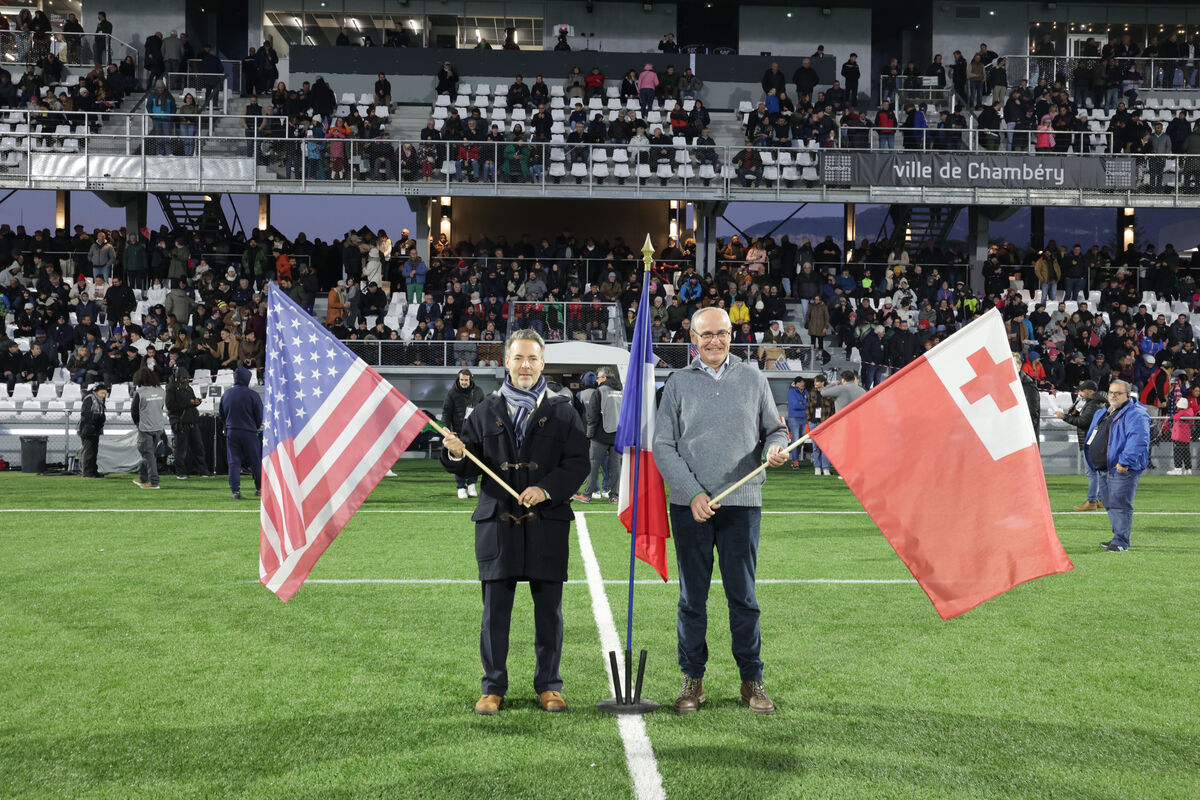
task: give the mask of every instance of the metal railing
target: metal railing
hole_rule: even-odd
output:
[[[23,67],[30,64],[37,65],[51,53],[55,53],[65,66],[90,67],[97,64],[120,63],[127,56],[131,56],[135,65],[140,67],[141,61],[140,49],[110,34],[84,33],[65,33],[60,30],[44,34],[25,31],[0,31],[0,64]],[[14,77],[14,83],[19,82],[19,75]]]
[[[623,346],[626,341],[623,318],[618,304],[605,302],[567,302],[510,300],[507,324],[509,333],[520,329],[529,328],[536,330],[548,340],[559,341],[576,340]]]
[[[69,128],[61,112],[42,113],[18,130],[0,128],[0,184],[12,187],[160,190],[187,186],[190,191],[267,191],[280,188],[342,192],[450,194],[473,185],[494,194],[507,187],[534,186],[545,194],[617,191],[623,194],[675,195],[692,190],[708,195],[779,195],[790,189],[865,187],[874,191],[878,184],[853,182],[855,158],[860,153],[881,153],[843,148],[751,148],[757,159],[749,170],[736,165],[741,146],[575,144],[514,142],[455,142],[394,139],[353,139],[299,138],[300,128],[292,138],[266,137],[256,128],[239,137],[177,134],[170,119],[128,124],[131,130],[114,135]],[[1054,155],[1067,155],[1102,176],[1070,193],[1077,200],[1089,195],[1194,197],[1200,195],[1200,157],[1171,155],[1122,156],[1050,151]],[[955,153],[1013,159],[1015,173],[1037,173],[1042,150],[1033,156],[964,149]],[[1019,176],[996,191],[1054,191],[1056,185],[1024,184]],[[923,193],[940,185],[907,180],[890,191]],[[949,189],[978,188],[969,182]]]
[[[1033,54],[1006,56],[1009,87],[1014,88],[1022,77],[1032,86],[1044,77],[1050,86],[1058,80],[1074,95],[1076,88],[1091,93],[1106,91],[1110,86],[1116,85],[1123,97],[1128,90],[1182,91],[1195,89],[1200,81],[1200,63],[1197,59],[1173,58],[1115,57],[1110,63],[1097,56],[1045,56]]]

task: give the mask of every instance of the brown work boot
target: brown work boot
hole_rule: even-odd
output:
[[[567,707],[564,699],[559,691],[549,690],[538,694],[539,701],[543,710],[549,712],[558,712],[565,711]]]
[[[752,711],[759,714],[772,714],[775,710],[774,702],[766,694],[763,687],[763,681],[745,681],[741,682],[740,697],[741,702],[749,706]]]
[[[1104,510],[1105,507],[1102,501],[1098,500],[1094,503],[1096,511],[1097,510]]]
[[[1073,507],[1073,510],[1078,511],[1089,511],[1096,510],[1099,506],[1099,502],[1087,501],[1082,504]]]
[[[493,715],[497,714],[503,699],[501,695],[487,694],[483,694],[474,706],[475,713],[482,715]]]
[[[689,677],[685,675],[680,693],[674,703],[674,710],[678,713],[692,713],[698,710],[698,707],[706,701],[706,696],[704,692],[702,679]]]

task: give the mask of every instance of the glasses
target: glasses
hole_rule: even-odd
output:
[[[729,330],[698,332],[696,333],[697,337],[704,343],[708,343],[712,341],[714,337],[722,341],[728,341],[731,337],[731,331]]]
[[[1110,396],[1128,396],[1128,392],[1110,390],[1109,393]]]

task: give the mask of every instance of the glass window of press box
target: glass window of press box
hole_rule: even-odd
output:
[[[467,49],[484,46],[501,49],[507,41],[524,50],[544,50],[544,18],[528,12],[542,7],[538,4],[496,3],[496,15],[470,14],[462,3],[403,4],[388,0],[377,5],[332,0],[292,3],[285,7],[264,11],[264,36],[272,38],[273,45],[281,57],[286,57],[292,46],[335,46],[342,35],[353,46],[433,47]]]

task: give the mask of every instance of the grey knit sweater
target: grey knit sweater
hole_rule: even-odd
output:
[[[688,367],[673,374],[665,386],[657,413],[653,450],[656,464],[671,490],[670,502],[687,506],[698,493],[717,494],[760,466],[770,445],[787,446],[788,437],[764,374],[731,355],[719,381],[708,374],[697,357]],[[724,499],[721,504],[732,506],[759,506],[764,475],[760,474]]]

